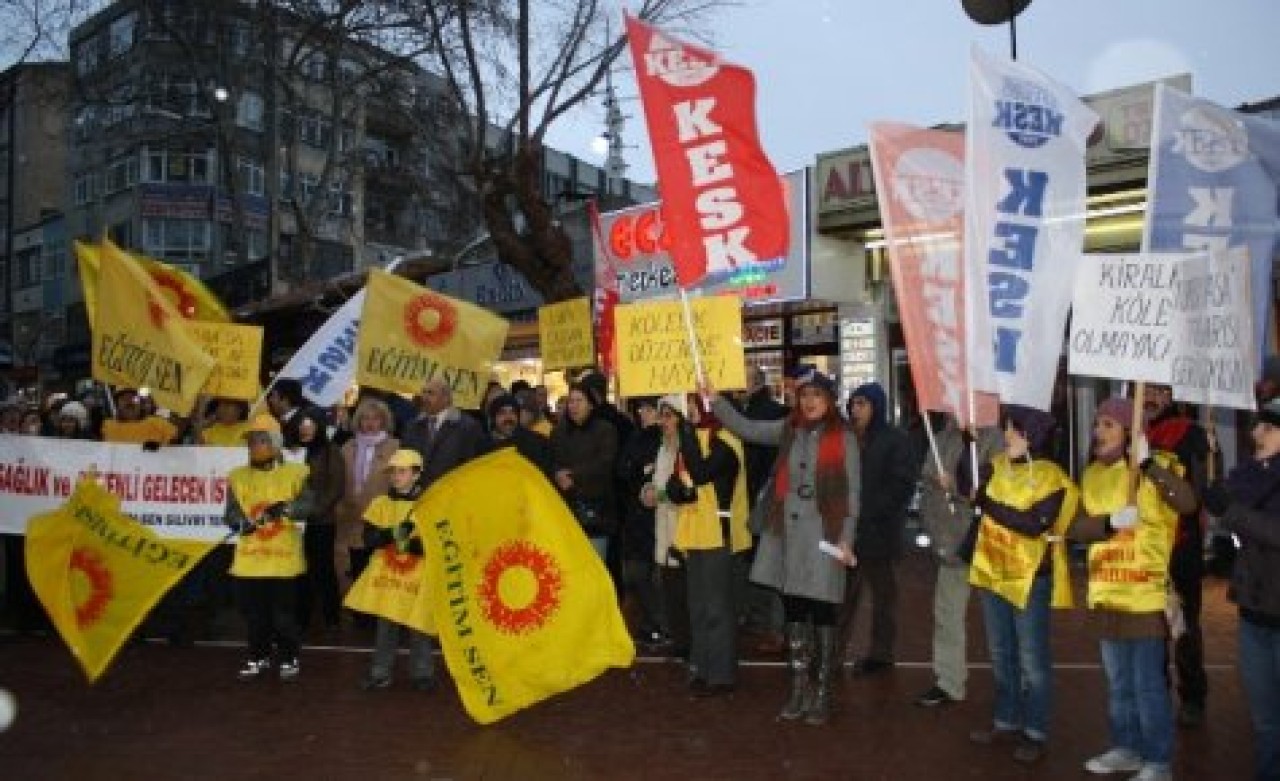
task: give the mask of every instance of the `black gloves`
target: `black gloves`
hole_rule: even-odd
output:
[[[162,446],[160,442],[156,441],[147,441],[142,444],[143,451],[148,452],[158,452]]]
[[[672,504],[677,505],[691,504],[697,501],[696,488],[690,486],[680,479],[678,474],[673,473],[668,479],[664,489],[667,500]]]
[[[276,502],[265,509],[260,516],[259,523],[263,523],[280,520],[288,516],[289,512],[289,506],[287,502]]]

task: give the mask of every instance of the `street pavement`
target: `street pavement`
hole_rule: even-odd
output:
[[[898,667],[870,678],[842,677],[834,721],[823,728],[775,721],[785,692],[781,657],[748,652],[735,695],[701,700],[690,699],[681,666],[662,656],[642,656],[631,669],[612,671],[587,685],[484,728],[470,721],[450,685],[428,694],[409,688],[403,657],[392,690],[364,693],[358,685],[367,668],[370,632],[347,626],[337,635],[315,636],[302,655],[302,677],[296,682],[235,680],[242,653],[237,638],[206,639],[187,649],[158,641],[130,643],[98,684],[90,687],[59,638],[40,634],[0,633],[0,685],[18,698],[17,720],[0,738],[0,779],[461,779],[984,779],[1083,779],[1082,762],[1107,747],[1105,686],[1094,639],[1087,633],[1082,609],[1056,613],[1053,628],[1055,702],[1049,754],[1037,766],[1020,766],[1004,748],[969,744],[967,733],[990,723],[992,687],[978,605],[970,603],[970,692],[966,702],[934,709],[917,708],[911,700],[933,682],[929,666],[932,572],[926,556],[913,552],[901,565]],[[1177,734],[1175,778],[1232,781],[1251,777],[1252,736],[1236,673],[1236,615],[1221,580],[1209,579],[1205,587],[1206,640],[1211,692],[1206,724]],[[866,636],[865,613],[854,641]]]

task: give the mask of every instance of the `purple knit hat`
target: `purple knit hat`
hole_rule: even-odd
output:
[[[1132,427],[1133,402],[1126,397],[1111,397],[1099,404],[1096,413],[1097,418],[1106,417],[1118,422],[1124,429],[1128,430]]]

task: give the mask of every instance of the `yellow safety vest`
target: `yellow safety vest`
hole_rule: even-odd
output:
[[[1026,606],[1036,574],[1047,550],[1051,551],[1053,583],[1051,605],[1055,608],[1070,608],[1073,604],[1069,570],[1063,536],[1076,512],[1080,492],[1066,473],[1055,463],[1045,460],[1011,462],[1006,455],[1001,454],[992,459],[993,473],[986,490],[991,498],[1017,510],[1028,510],[1036,503],[1060,490],[1066,492],[1058,515],[1048,535],[1028,537],[1000,525],[985,515],[981,520],[969,578],[971,585],[991,591],[1021,609]]]
[[[430,603],[424,576],[425,572],[420,555],[398,551],[394,544],[387,544],[374,551],[368,566],[351,588],[343,602],[346,607],[381,617],[402,625],[433,635],[438,633]],[[385,495],[374,498],[365,512],[363,520],[381,529],[391,529],[406,520],[413,520],[412,515],[417,500],[397,499]]]
[[[286,518],[268,524],[247,536],[241,536],[237,543],[230,574],[237,577],[289,578],[306,572],[302,546],[302,533],[300,527],[290,519]],[[269,470],[257,469],[247,465],[233,469],[228,478],[234,498],[249,519],[255,519],[267,507],[278,502],[292,502],[301,492],[308,475],[308,468],[303,464],[282,463]]]
[[[674,546],[681,550],[707,550],[723,547],[724,541],[717,495],[713,483],[696,487],[697,501],[691,504],[679,506],[675,533]],[[736,553],[750,548],[752,540],[747,522],[749,513],[745,476],[745,462],[741,442],[732,433],[722,430],[717,434],[738,457],[739,465],[729,509],[729,526],[732,551]],[[697,435],[703,453],[707,455],[710,451],[710,431],[698,428]]]
[[[1137,494],[1138,524],[1132,528],[1117,531],[1108,541],[1091,544],[1088,555],[1088,580],[1087,601],[1090,608],[1132,613],[1148,613],[1164,611],[1168,584],[1168,568],[1178,524],[1178,513],[1164,501],[1154,483],[1145,477],[1141,480]],[[1082,478],[1082,499],[1085,511],[1092,516],[1109,515],[1127,504],[1130,474],[1127,462],[1122,459],[1110,465],[1094,462],[1087,467]],[[1154,457],[1163,466],[1180,475],[1183,470],[1176,457],[1165,453],[1157,453]]]

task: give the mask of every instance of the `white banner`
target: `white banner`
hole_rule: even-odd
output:
[[[279,374],[283,377],[299,379],[305,396],[318,406],[329,407],[339,402],[353,382],[356,364],[355,354],[361,313],[365,298],[364,288],[344,303],[306,343],[299,348]]]
[[[1069,344],[1069,370],[1071,374],[1135,381],[1169,384],[1178,350],[1176,339],[1175,287],[1179,268],[1175,263],[1189,256],[1185,253],[1175,254],[1124,254],[1084,255],[1076,272]]]
[[[971,54],[970,103],[966,156],[966,256],[970,367],[973,389],[998,393],[1002,401],[1049,410],[1072,290],[1073,274],[1083,248],[1086,185],[1085,144],[1099,117],[1071,91],[1024,64],[991,58],[975,47]]]
[[[1258,365],[1255,352],[1250,255],[1246,247],[1232,250],[1215,252],[1180,261],[1178,265],[1174,307],[1177,312],[1175,341],[1177,353],[1173,361],[1171,383],[1175,399],[1197,404],[1255,410],[1255,387]]]
[[[147,453],[137,444],[116,444],[0,434],[0,533],[23,534],[31,516],[60,508],[70,496],[79,477],[91,469],[97,471],[108,490],[122,498],[122,510],[163,537],[215,541],[223,540],[228,530],[223,521],[228,493],[227,474],[235,467],[247,462],[244,448],[174,446]]]

